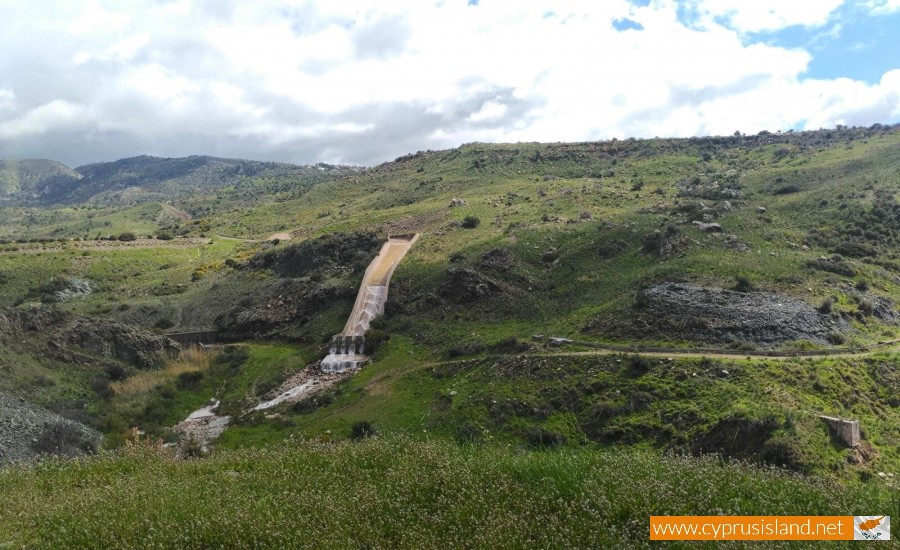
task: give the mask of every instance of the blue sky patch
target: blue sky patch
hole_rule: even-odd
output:
[[[644,27],[639,23],[630,19],[626,18],[621,18],[613,21],[613,26],[616,30],[620,31],[631,30],[644,30]]]

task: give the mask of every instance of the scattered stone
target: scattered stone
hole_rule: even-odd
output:
[[[720,233],[724,231],[721,225],[717,223],[707,223],[695,220],[693,224],[703,231],[713,233]]]
[[[465,200],[458,198],[452,198],[449,204],[449,207],[458,207],[463,206],[467,204]]]
[[[764,213],[767,211],[766,207],[762,206],[758,206],[760,207],[757,207],[757,212],[760,213]]]

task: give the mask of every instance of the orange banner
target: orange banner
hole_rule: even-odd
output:
[[[650,540],[854,540],[854,516],[650,516]]]

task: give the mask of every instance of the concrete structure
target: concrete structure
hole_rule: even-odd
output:
[[[383,246],[378,256],[371,262],[366,271],[352,311],[343,331],[333,337],[329,355],[321,363],[322,370],[328,372],[341,372],[348,369],[356,368],[368,359],[365,355],[365,341],[364,336],[373,319],[383,314],[390,280],[394,270],[418,238],[418,234],[391,236]]]
[[[859,420],[842,419],[823,415],[819,416],[829,427],[833,434],[850,447],[855,447],[861,441],[859,425]]]

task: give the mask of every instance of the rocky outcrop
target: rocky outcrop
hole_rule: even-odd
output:
[[[177,353],[179,345],[168,338],[108,319],[99,319],[79,318],[58,337],[63,342],[102,356],[114,358],[134,365],[140,368],[151,368],[157,366],[164,355]]]
[[[127,363],[140,368],[150,368],[158,366],[163,355],[177,353],[179,345],[168,338],[115,320],[85,317],[76,317],[67,312],[48,307],[37,307],[29,309],[12,309],[0,310],[0,343],[8,344],[19,341],[28,333],[40,333],[46,340],[44,349],[57,359],[73,363],[94,362],[80,350]]]
[[[65,312],[51,308],[40,308],[24,309],[23,310],[15,309],[0,310],[0,343],[6,343],[17,339],[27,332],[47,332],[52,328],[62,325],[71,319],[71,315]]]
[[[453,302],[461,304],[477,301],[497,292],[501,291],[501,286],[494,280],[474,270],[468,269],[459,269],[451,268],[447,273],[439,291],[441,296]]]
[[[615,318],[595,319],[585,330],[631,339],[654,338],[665,338],[716,343],[750,343],[761,346],[775,346],[791,341],[805,340],[828,346],[830,334],[850,331],[850,325],[838,316],[822,314],[809,304],[786,296],[767,292],[751,292],[745,293],[715,288],[706,288],[688,284],[667,283],[650,287],[638,293],[637,302],[633,311]]]

